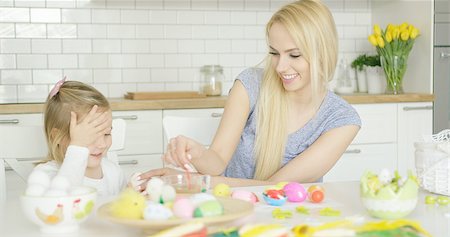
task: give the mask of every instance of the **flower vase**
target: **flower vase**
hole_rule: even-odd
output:
[[[382,56],[380,57],[382,67],[385,73],[386,81],[386,87],[385,94],[402,94],[403,92],[402,82],[407,66],[407,55],[389,55],[387,56]]]

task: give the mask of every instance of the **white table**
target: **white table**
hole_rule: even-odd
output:
[[[365,211],[359,198],[359,182],[338,182],[320,184],[326,189],[326,198],[324,203],[320,204],[304,203],[306,204],[290,203],[279,207],[284,210],[294,210],[295,206],[302,205],[308,207],[311,211],[310,215],[303,215],[293,212],[293,216],[291,219],[279,220],[271,218],[271,212],[275,207],[267,206],[262,199],[260,204],[256,205],[254,214],[238,222],[255,222],[260,223],[277,222],[292,226],[302,223],[316,223],[336,220],[348,217],[357,217],[366,220],[376,220],[368,216],[367,212]],[[419,221],[426,230],[436,237],[446,237],[450,236],[450,207],[434,206],[424,204],[424,197],[427,195],[435,195],[421,190],[418,205],[414,211],[407,218],[413,220]],[[38,227],[27,220],[20,209],[20,203],[18,199],[9,199],[4,206],[0,207],[0,236],[11,237],[22,237],[47,236],[40,233]],[[78,232],[66,236],[72,236],[95,237],[99,236],[118,237],[126,236],[130,237],[147,236],[139,230],[133,229],[106,221],[93,215],[84,223],[80,227]],[[323,207],[331,207],[341,211],[341,216],[337,217],[327,217],[319,216],[317,212]],[[253,191],[258,194],[259,198],[263,187],[248,187],[242,189]],[[101,202],[109,201],[110,199],[102,198]]]

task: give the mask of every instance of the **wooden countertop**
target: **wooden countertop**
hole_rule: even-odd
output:
[[[136,110],[147,110],[170,109],[184,109],[207,108],[219,108],[224,107],[227,96],[220,96],[216,97],[199,98],[187,99],[171,99],[149,100],[131,100],[119,98],[109,99],[113,110],[117,111]],[[435,97],[431,94],[410,93],[397,95],[375,94],[370,94],[360,93],[362,94],[341,95],[345,100],[352,104],[390,103],[411,102],[432,102]],[[14,104],[0,104],[0,114],[40,113],[43,111],[44,105],[43,103],[16,103]]]

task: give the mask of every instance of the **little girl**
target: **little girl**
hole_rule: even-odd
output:
[[[48,147],[47,159],[34,168],[44,171],[51,177],[58,175],[64,176],[70,181],[71,185],[83,185],[92,187],[97,189],[99,195],[113,195],[119,193],[127,184],[121,169],[118,165],[107,158],[109,149],[112,143],[111,133],[112,127],[112,116],[109,102],[101,93],[91,86],[75,81],[67,81],[63,79],[57,83],[48,96],[45,106],[44,115],[44,126]]]

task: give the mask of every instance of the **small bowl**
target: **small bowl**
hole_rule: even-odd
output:
[[[74,232],[78,230],[79,224],[86,220],[93,210],[97,195],[97,191],[93,188],[87,187],[81,187],[87,191],[80,195],[60,196],[33,196],[21,195],[21,203],[22,209],[26,217],[32,222],[39,226],[42,233],[54,234],[58,234]]]
[[[177,193],[197,193],[206,192],[210,187],[210,176],[206,175],[194,174],[190,173],[188,174],[184,173],[182,174],[163,176],[161,178],[165,184],[170,185],[175,188]]]
[[[389,185],[380,188],[377,192],[373,192],[368,186],[365,177],[362,178],[360,191],[362,203],[371,216],[383,219],[396,219],[404,217],[410,214],[416,207],[418,200],[418,189],[419,187],[417,182],[411,178],[407,179],[404,184],[395,191],[395,188]]]

